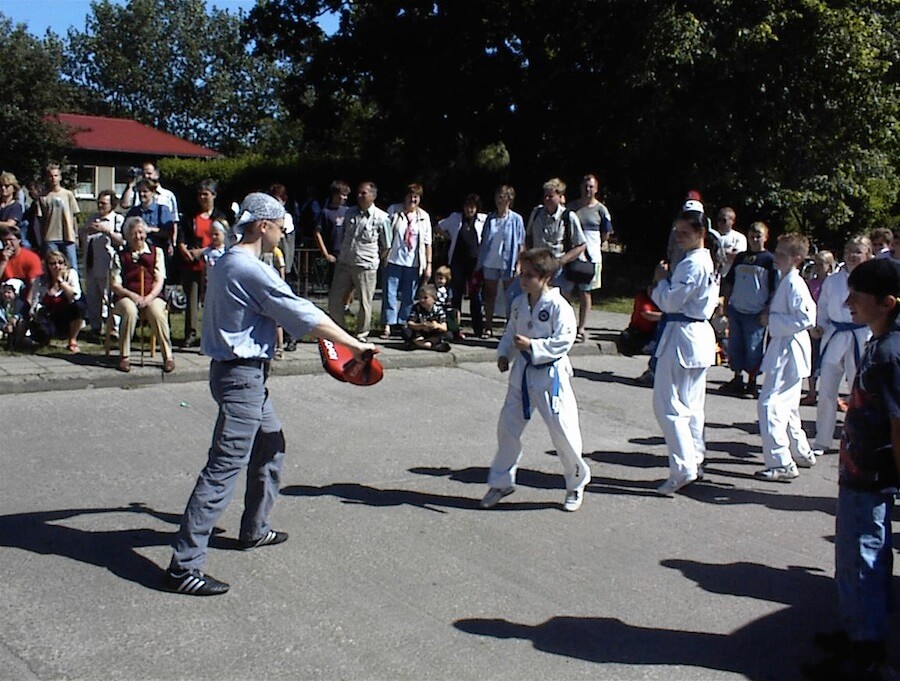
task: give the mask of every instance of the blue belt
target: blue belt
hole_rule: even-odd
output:
[[[866,325],[849,322],[831,322],[835,329],[827,343],[823,344],[820,351],[819,358],[821,363],[825,356],[826,349],[830,343],[838,333],[847,332],[851,332],[853,339],[853,344],[855,365],[858,369],[861,355],[859,341],[854,332],[858,329],[865,328]]]
[[[521,350],[520,353],[525,362],[523,369],[521,387],[522,396],[523,416],[526,421],[531,419],[531,409],[530,398],[528,390],[527,371],[529,367],[534,366],[530,353]],[[553,378],[551,404],[551,410],[554,414],[559,413],[559,399],[560,385],[559,372],[557,364],[558,360],[556,360],[552,362]]]

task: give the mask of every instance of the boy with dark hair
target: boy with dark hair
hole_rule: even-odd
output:
[[[815,669],[831,678],[880,679],[880,668],[885,660],[892,595],[891,590],[893,557],[891,515],[900,480],[900,326],[897,321],[900,310],[900,263],[880,258],[860,263],[850,275],[848,305],[855,323],[867,325],[873,331],[860,362],[853,385],[841,441],[839,465],[839,484],[835,544],[835,576],[843,632],[816,636],[816,643],[839,651],[837,659],[828,659]]]

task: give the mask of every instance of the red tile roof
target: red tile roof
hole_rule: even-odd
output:
[[[173,135],[155,129],[133,120],[76,114],[60,113],[56,118],[63,124],[71,128],[75,148],[85,150],[120,152],[159,156],[204,157],[220,157],[219,153],[211,149],[192,143]]]

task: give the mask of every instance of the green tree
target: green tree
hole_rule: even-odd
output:
[[[280,71],[274,63],[253,57],[241,35],[241,17],[219,9],[207,10],[203,0],[132,0],[123,6],[107,0],[93,1],[84,31],[69,29],[65,75],[90,94],[89,105],[95,112],[126,116],[229,154],[255,145],[268,121],[278,117],[281,110],[275,93]]]
[[[504,177],[533,187],[550,174],[573,178],[590,169],[613,187],[614,200],[637,221],[664,226],[687,188],[700,187],[711,204],[733,203],[746,214],[834,238],[851,229],[865,228],[897,209],[898,165],[898,2],[892,0],[586,0],[563,7],[550,0],[488,0],[474,5],[446,0],[365,0],[349,3],[332,0],[270,0],[251,10],[246,29],[263,53],[288,69],[281,99],[304,131],[303,149],[362,159],[384,170],[444,185],[456,178]],[[339,15],[339,30],[326,37],[315,23],[325,11]],[[508,165],[498,169],[495,158],[508,158]]]
[[[11,21],[0,13],[0,70],[4,75],[4,92],[0,107],[0,168],[14,172],[21,179],[40,175],[42,169],[50,160],[60,160],[65,151],[68,136],[63,127],[51,119],[52,115],[67,107],[75,94],[59,77],[62,61],[62,49],[58,40],[51,34],[42,39],[31,36],[23,25],[13,26]]]

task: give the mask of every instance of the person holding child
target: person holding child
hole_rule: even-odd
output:
[[[663,313],[663,330],[656,349],[653,389],[653,408],[669,451],[669,477],[655,490],[659,495],[669,496],[703,476],[706,377],[709,366],[715,364],[716,346],[715,334],[709,320],[718,303],[719,281],[709,250],[704,247],[706,219],[697,201],[688,201],[676,220],[674,229],[677,246],[685,254],[669,277],[669,267],[663,261],[657,266],[652,299]]]
[[[506,328],[498,347],[498,367],[501,372],[508,371],[512,362],[506,398],[500,413],[498,425],[498,449],[490,468],[488,479],[489,489],[479,505],[487,510],[515,491],[516,472],[523,453],[521,437],[535,407],[546,424],[563,469],[566,487],[563,509],[570,512],[578,511],[583,502],[584,490],[591,477],[590,469],[582,457],[582,442],[576,398],[571,384],[572,368],[568,355],[575,341],[577,323],[574,309],[551,282],[559,269],[559,262],[547,248],[538,248],[523,252],[519,258],[522,293],[512,303]]]
[[[835,577],[842,628],[839,632],[817,634],[814,643],[831,651],[832,657],[804,670],[811,678],[878,679],[886,657],[893,603],[892,582],[893,576],[892,513],[900,482],[900,323],[900,265],[890,259],[878,258],[858,263],[847,278],[848,292],[847,302],[853,323],[866,325],[871,334],[857,367],[841,438],[839,464],[839,486],[835,524]]]
[[[449,340],[452,336],[448,329],[447,316],[444,308],[438,300],[438,293],[435,285],[427,284],[420,287],[418,294],[418,301],[413,307],[406,325],[400,332],[407,349],[430,349],[440,352],[446,352],[450,350]]]
[[[769,340],[761,366],[764,380],[758,403],[759,428],[762,439],[765,468],[754,474],[759,479],[769,481],[788,481],[799,476],[797,466],[812,467],[816,462],[801,422],[799,408],[802,380],[811,374],[811,345],[808,330],[815,326],[816,305],[798,269],[808,254],[809,243],[805,236],[797,234],[785,234],[779,237],[774,257],[781,280],[772,298],[768,313],[762,313],[761,325],[768,327]]]

